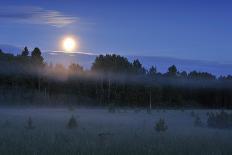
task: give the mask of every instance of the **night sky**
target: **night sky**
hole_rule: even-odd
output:
[[[183,0],[133,1],[119,0],[115,1],[111,0],[104,1],[98,0],[88,1],[90,0],[40,0],[36,1],[22,0],[9,0],[5,1],[0,0],[0,44],[8,44],[16,46],[27,46],[31,48],[38,46],[44,51],[51,50],[60,50],[60,41],[63,37],[71,35],[77,37],[80,45],[79,51],[97,54],[102,53],[114,53],[126,55],[165,56],[188,59],[211,60],[221,62],[230,62],[232,58],[232,2],[223,0]]]

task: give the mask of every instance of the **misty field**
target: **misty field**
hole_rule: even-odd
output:
[[[232,154],[232,130],[226,129],[213,129],[207,127],[207,112],[211,112],[216,110],[156,110],[148,111],[144,109],[117,109],[111,113],[107,108],[98,109],[82,108],[0,108],[0,155],[35,155],[39,154],[48,155],[59,155],[96,154],[129,154],[133,155],[150,154],[181,154],[185,155],[194,154],[211,155]],[[155,129],[156,122],[160,120],[160,118],[164,119],[168,129],[164,132],[157,132]],[[194,125],[195,117],[192,115],[197,115],[202,122],[201,127]],[[69,122],[72,117],[75,119],[76,123],[71,129],[69,126]]]

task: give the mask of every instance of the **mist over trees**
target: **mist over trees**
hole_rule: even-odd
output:
[[[103,106],[107,105],[128,106],[155,107],[170,106],[174,107],[179,106],[197,106],[215,108],[232,108],[232,75],[216,77],[210,73],[193,71],[188,73],[185,71],[179,72],[175,65],[170,66],[165,74],[160,73],[155,66],[151,66],[149,69],[145,69],[138,59],[131,62],[126,58],[122,56],[113,54],[99,55],[94,61],[90,70],[85,70],[81,65],[73,63],[66,67],[61,64],[46,64],[39,48],[34,48],[31,53],[26,46],[20,55],[15,56],[11,54],[4,53],[4,51],[0,50],[0,104],[11,105],[21,104],[40,105],[64,105],[75,104]]]

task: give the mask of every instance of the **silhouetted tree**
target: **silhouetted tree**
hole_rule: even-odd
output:
[[[168,70],[167,74],[171,76],[176,76],[177,74],[177,69],[175,65],[173,65],[169,67]]]
[[[101,55],[96,58],[90,71],[85,71],[79,64],[72,64],[67,68],[61,64],[57,64],[54,68],[52,65],[46,65],[38,70],[42,72],[34,72],[36,65],[44,63],[39,49],[35,48],[31,56],[25,57],[0,52],[0,92],[1,104],[6,103],[12,103],[12,93],[16,99],[15,102],[30,103],[30,104],[39,102],[40,104],[47,103],[67,104],[71,103],[76,104],[78,100],[87,104],[93,103],[101,105],[112,104],[116,106],[141,106],[145,107],[170,106],[190,106],[199,105],[208,108],[217,108],[221,107],[232,108],[232,75],[217,77],[209,73],[193,71],[188,74],[186,71],[179,73],[174,65],[170,67],[165,74],[158,73],[153,65],[147,73],[139,60],[129,62],[126,58],[119,55]],[[72,76],[71,72],[78,72],[80,71],[84,73],[79,76]],[[102,74],[95,74],[97,72]],[[50,102],[43,102],[44,100]]]
[[[28,48],[25,46],[22,52],[21,56],[28,56],[29,54]]]
[[[138,59],[137,59],[133,61],[132,65],[133,69],[132,67],[134,73],[139,74],[145,74],[146,72],[145,68],[144,68]]]
[[[127,58],[117,55],[114,54],[110,55],[106,54],[108,55],[104,55],[106,56],[101,55],[97,57],[96,58],[91,68],[92,71],[106,72],[117,73],[128,73],[130,70],[131,65]]]
[[[41,53],[40,49],[36,47],[32,52],[31,54],[32,60],[33,63],[37,65],[43,65],[44,64],[43,61],[44,60],[41,54]]]
[[[180,75],[182,78],[186,78],[188,75],[186,71],[182,71],[180,74]]]
[[[156,67],[153,66],[149,69],[148,74],[149,76],[154,77],[155,77],[156,73],[157,75],[157,71]]]
[[[189,73],[188,77],[191,79],[196,79],[201,80],[199,79],[204,80],[202,79],[207,80],[214,80],[217,78],[215,76],[211,74],[206,72],[201,72],[193,71]]]

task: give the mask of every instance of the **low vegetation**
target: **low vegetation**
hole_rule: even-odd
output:
[[[192,110],[190,114],[192,116],[190,117],[195,117],[196,115],[196,113]]]
[[[208,119],[207,118],[207,123],[208,127],[212,128],[225,129],[232,129],[232,113],[224,112],[226,111],[223,111],[214,113],[213,112],[207,113]]]
[[[76,120],[74,116],[72,115],[68,122],[67,127],[68,129],[72,129],[77,127],[78,125]]]
[[[111,113],[115,113],[116,111],[115,105],[113,104],[109,104],[108,109],[109,112]]]
[[[180,113],[179,110],[168,110],[164,113],[157,113],[155,112],[148,115],[145,108],[139,114],[135,114],[132,109],[128,108],[126,113],[118,113],[114,115],[103,109],[82,109],[78,108],[75,113],[78,112],[78,121],[76,120],[75,115],[71,116],[69,120],[65,119],[71,114],[66,108],[57,110],[55,109],[38,109],[26,110],[22,112],[21,110],[6,110],[0,109],[0,155],[29,155],[33,154],[44,155],[75,155],[79,154],[92,155],[106,155],[113,155],[117,154],[124,155],[138,155],[145,154],[149,155],[160,154],[196,155],[194,154],[207,155],[213,154],[216,155],[231,155],[232,150],[231,145],[232,136],[231,131],[208,129],[210,128],[200,128],[196,130],[191,124],[192,118],[189,117],[189,113]],[[164,119],[157,120],[154,128],[154,118],[162,118],[164,117],[169,120],[168,125]],[[10,121],[10,126],[4,127],[5,120]],[[24,127],[26,118],[33,113],[33,117],[28,117],[26,124],[27,128]],[[36,126],[36,130],[28,130],[34,127],[34,122]],[[168,130],[169,132],[162,134],[160,134]],[[196,114],[201,112],[196,110]],[[80,120],[81,124],[77,124]],[[65,129],[66,126],[70,130]],[[74,129],[78,126],[78,130]]]
[[[196,117],[195,115],[194,126],[199,127],[203,127],[204,125],[204,124],[199,116],[197,115]]]
[[[152,113],[152,109],[148,107],[147,110],[147,114],[151,114]]]
[[[27,125],[24,127],[27,129],[31,129],[29,130],[35,129],[35,125],[34,127],[32,119],[30,116],[27,121]]]
[[[155,125],[155,130],[158,132],[165,132],[168,128],[168,126],[166,124],[164,119],[160,119]]]

